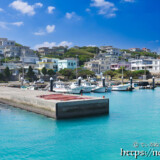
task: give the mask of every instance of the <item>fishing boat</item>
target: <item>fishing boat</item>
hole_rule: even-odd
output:
[[[66,93],[77,94],[81,93],[82,87],[79,87],[78,84],[73,83],[70,85],[66,85],[60,81],[59,81],[56,83],[55,84],[53,88],[53,92],[54,91],[58,93]]]
[[[126,84],[123,83],[123,66],[122,69],[122,83],[119,85],[112,86],[112,91],[129,91],[131,87],[131,90],[134,88],[130,86],[132,85],[130,83]]]
[[[92,92],[99,93],[105,93],[106,91],[105,80],[104,76],[102,79],[102,83],[100,84],[96,84],[98,85],[92,88]]]
[[[112,86],[112,91],[125,91],[129,90],[130,86],[130,84],[120,84],[122,85],[118,85]]]
[[[85,93],[90,93],[93,87],[92,87],[90,83],[85,81],[85,82],[82,83],[82,92]]]
[[[101,86],[97,86],[91,90],[93,91],[91,92],[100,93],[105,93],[106,91],[106,87]]]

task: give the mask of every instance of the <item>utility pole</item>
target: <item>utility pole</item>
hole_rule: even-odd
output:
[[[78,60],[77,59],[78,55],[76,55],[76,80],[78,77],[77,68],[78,64]]]
[[[123,83],[123,65],[122,67],[122,85]]]

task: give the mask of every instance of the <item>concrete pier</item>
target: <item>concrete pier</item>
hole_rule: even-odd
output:
[[[76,95],[67,95],[70,96],[75,96],[75,99],[69,100],[63,100],[65,101],[58,99],[59,100],[53,99],[48,100],[40,97],[42,97],[42,95],[51,95],[51,93],[53,97],[55,93],[46,91],[37,91],[25,90],[16,88],[6,87],[0,87],[0,102],[19,108],[29,111],[44,115],[51,118],[60,119],[72,118],[88,116],[92,116],[105,114],[109,114],[109,99],[99,98],[89,97],[83,96],[79,96],[79,100]],[[80,98],[83,97],[83,99]]]

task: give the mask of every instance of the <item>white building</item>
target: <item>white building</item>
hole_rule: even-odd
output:
[[[41,61],[37,61],[36,63],[38,64],[38,69],[40,70],[45,67],[47,69],[53,69],[55,71],[59,70],[58,69],[58,63],[59,59],[53,58],[42,58]]]
[[[67,59],[63,60],[59,60],[58,63],[58,71],[61,71],[59,70],[67,68],[70,69],[75,69],[77,67],[77,63],[76,59]]]
[[[160,71],[160,59],[136,59],[138,60],[133,60],[129,61],[131,62],[131,69],[132,71],[137,70],[148,70],[152,73],[159,73]]]
[[[21,62],[27,63],[36,64],[37,61],[39,61],[39,58],[36,56],[23,56],[25,57],[21,56],[20,59]]]
[[[100,49],[101,50],[100,53],[103,53],[107,55],[113,55],[120,56],[121,54],[121,53],[120,49],[116,48],[115,48],[112,46],[101,46]]]

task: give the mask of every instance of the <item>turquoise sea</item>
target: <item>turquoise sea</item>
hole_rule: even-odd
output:
[[[108,116],[104,116],[85,118],[66,120],[56,121],[50,118],[47,118],[43,116],[8,106],[4,104],[0,104],[0,160],[122,160],[132,160],[136,158],[129,156],[121,156],[121,147],[125,150],[140,150],[148,151],[152,147],[141,147],[142,143],[149,145],[151,143],[160,143],[160,88],[153,90],[136,90],[132,92],[114,92],[102,94],[85,94],[91,96],[96,96],[100,97],[104,96],[110,99],[110,113]],[[139,156],[138,159],[158,159],[160,158],[151,156],[150,158],[144,156],[142,157]],[[136,142],[139,146],[136,148],[132,145]],[[154,150],[160,151],[160,147],[154,147]]]

